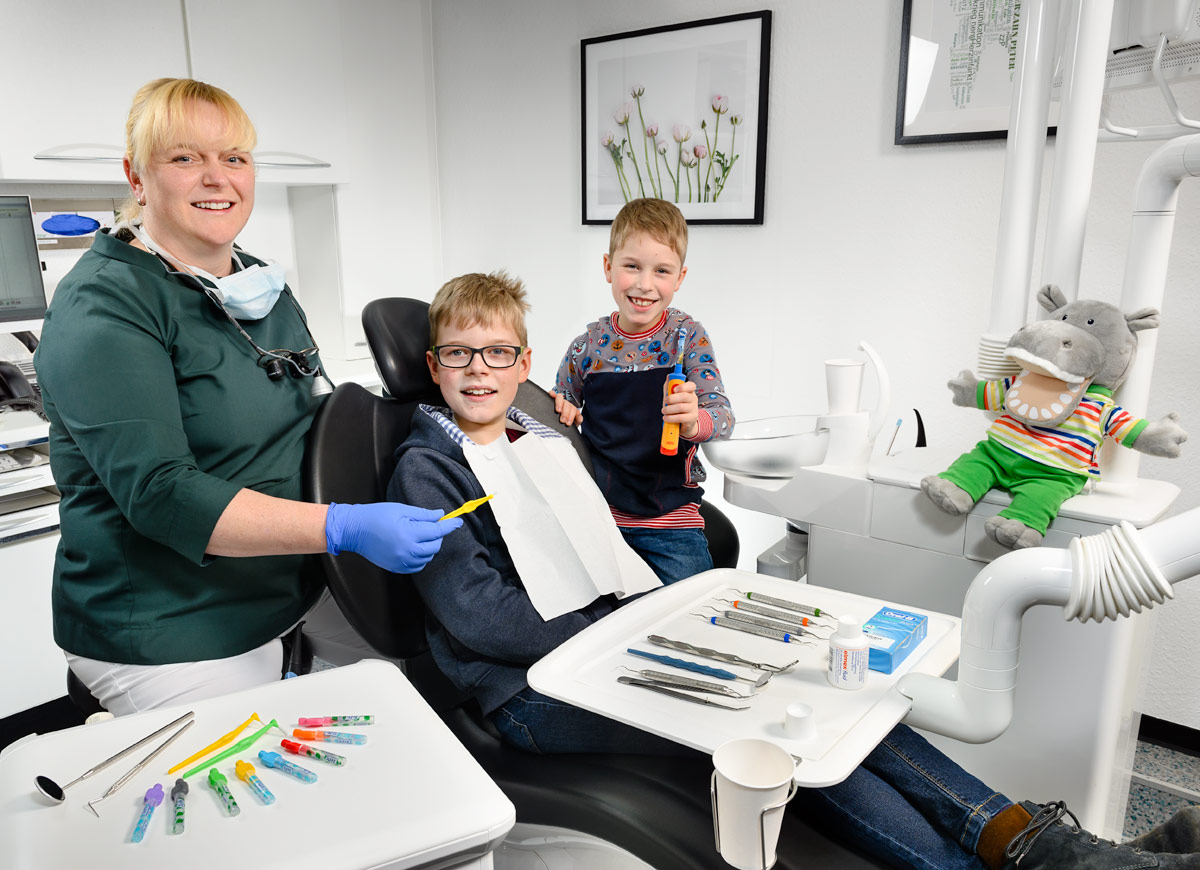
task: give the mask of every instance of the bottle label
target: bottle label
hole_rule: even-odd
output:
[[[869,658],[869,650],[865,648],[861,649],[847,649],[831,643],[829,648],[828,681],[836,687],[850,690],[862,688],[865,684]]]

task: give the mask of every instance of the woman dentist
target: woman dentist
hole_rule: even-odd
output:
[[[134,196],[117,227],[97,234],[92,247],[60,283],[49,309],[35,360],[50,426],[51,466],[60,491],[61,536],[53,578],[54,636],[73,670],[108,710],[122,714],[221,694],[280,678],[283,648],[279,639],[322,597],[323,581],[313,553],[352,551],[393,572],[418,572],[461,521],[437,522],[441,513],[396,504],[324,505],[301,502],[301,470],[307,432],[329,386],[307,323],[277,265],[268,265],[232,246],[254,209],[256,131],[240,105],[223,90],[189,79],[158,79],[137,91],[127,122],[124,168]]]

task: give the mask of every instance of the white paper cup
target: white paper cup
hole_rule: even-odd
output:
[[[833,359],[825,361],[829,414],[852,414],[858,412],[865,365],[863,361],[847,359]]]
[[[796,740],[810,740],[816,735],[816,727],[813,715],[813,709],[810,705],[799,702],[795,702],[788,705],[785,712],[784,731],[789,738]]]
[[[776,849],[785,806],[781,805],[763,815],[763,810],[785,802],[789,797],[796,764],[786,750],[774,743],[759,739],[736,739],[722,744],[713,753],[716,820],[720,853],[726,862],[739,870],[760,870],[771,867],[776,862]],[[765,833],[765,856],[763,841]]]

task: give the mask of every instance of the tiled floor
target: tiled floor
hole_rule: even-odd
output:
[[[1169,818],[1176,810],[1193,803],[1200,803],[1200,758],[1144,742],[1138,742],[1134,763],[1134,782],[1131,787],[1124,830],[1124,838],[1131,838],[1147,831]]]

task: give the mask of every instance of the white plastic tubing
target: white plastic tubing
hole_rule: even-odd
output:
[[[1073,550],[1032,548],[1010,552],[986,566],[976,577],[968,591],[963,610],[962,641],[957,681],[917,674],[907,674],[898,682],[898,690],[913,702],[905,723],[971,743],[987,742],[1001,735],[1011,723],[1019,654],[1022,615],[1037,603],[1065,606],[1074,598],[1085,597],[1086,591],[1073,589],[1074,578],[1089,575],[1075,569]],[[1144,565],[1155,568],[1159,577],[1170,585],[1200,574],[1200,507],[1131,534]]]
[[[1127,313],[1146,307],[1162,309],[1168,264],[1180,184],[1184,179],[1200,175],[1200,134],[1172,139],[1154,152],[1144,165],[1137,183],[1120,307]],[[1157,342],[1157,330],[1144,330],[1138,334],[1137,355],[1119,395],[1122,406],[1140,411],[1148,407],[1150,387]],[[1104,479],[1112,484],[1137,480],[1140,454],[1131,450],[1112,451],[1104,471]]]

